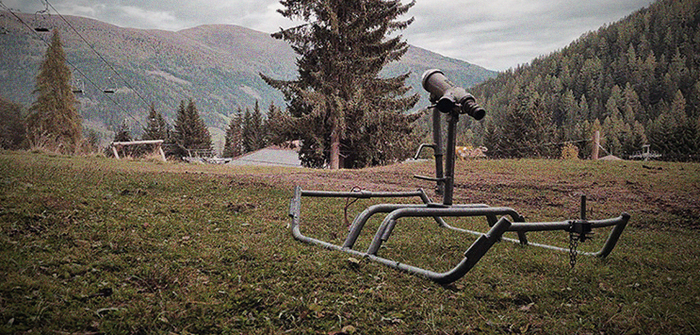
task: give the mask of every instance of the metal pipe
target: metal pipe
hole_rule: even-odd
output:
[[[436,193],[440,195],[444,195],[445,185],[443,166],[443,157],[444,153],[442,145],[441,126],[441,113],[435,105],[431,107],[433,113],[432,117],[433,127],[433,143],[435,164],[436,182]]]
[[[391,212],[386,216],[377,231],[366,253],[376,255],[382,243],[388,239],[389,235],[387,231],[391,232],[397,220],[403,217],[429,217],[433,216],[448,217],[467,217],[497,215],[508,215],[517,221],[521,216],[514,210],[510,208],[502,207],[474,208],[468,207],[448,207],[444,208],[426,207],[422,208],[406,207]]]
[[[349,232],[343,245],[344,248],[352,248],[359,236],[365,224],[369,219],[372,216],[378,213],[388,213],[400,208],[411,207],[416,206],[416,207],[420,206],[424,207],[424,205],[389,204],[381,204],[375,205],[369,207],[355,217],[352,224],[351,224]]]
[[[388,198],[393,197],[408,197],[421,196],[421,190],[414,191],[402,192],[385,192],[357,191],[344,192],[328,191],[302,190],[302,196],[315,197],[338,197],[357,198],[368,199],[366,198],[384,197]]]
[[[619,217],[622,221],[615,226],[609,235],[604,245],[599,252],[594,255],[597,257],[603,258],[607,257],[614,248],[627,224],[631,216],[627,213],[624,213]]]
[[[426,277],[440,284],[448,284],[461,278],[476,264],[495,243],[501,240],[522,243],[522,241],[501,236],[508,231],[522,232],[533,231],[568,230],[572,221],[524,223],[524,218],[512,209],[505,207],[489,207],[483,204],[461,205],[446,207],[439,207],[429,203],[424,205],[386,204],[372,206],[359,215],[353,223],[354,227],[351,231],[359,232],[364,224],[375,213],[389,211],[377,232],[367,253],[351,249],[354,240],[348,247],[348,240],[341,246],[303,235],[300,230],[301,200],[303,195],[326,197],[336,194],[346,195],[348,192],[329,192],[305,191],[297,186],[290,204],[291,230],[295,239],[329,249],[342,251],[378,262],[399,270]],[[395,223],[397,219],[404,217],[458,217],[481,216],[491,217],[496,215],[507,215],[517,222],[513,223],[504,217],[500,218],[486,234],[449,226],[444,223],[445,227],[458,231],[476,234],[480,237],[467,249],[462,260],[453,268],[446,272],[440,273],[393,261],[376,255],[383,238],[388,238]],[[624,213],[620,216],[612,219],[586,221],[594,228],[614,226],[602,249],[594,253],[586,252],[582,254],[605,257],[612,251],[630,218],[630,214]],[[367,192],[366,194],[389,196],[416,192],[383,192],[375,193]],[[532,243],[531,245],[561,251],[568,252],[568,249],[542,244]],[[420,198],[427,202],[427,194]]]
[[[456,126],[459,119],[459,115],[455,113],[448,114],[448,128],[447,143],[445,163],[445,177],[443,201],[443,205],[452,205],[453,201],[454,179],[455,160],[456,138]]]
[[[519,222],[513,223],[509,230],[510,231],[545,231],[568,230],[572,220],[567,221],[549,222]],[[614,218],[599,220],[587,220],[591,224],[591,228],[597,228],[613,226],[629,220],[630,215],[624,212],[621,216]]]
[[[474,266],[501,237],[504,232],[508,229],[510,222],[505,218],[501,218],[489,231],[488,233],[481,236],[471,245],[465,253],[463,258],[457,265],[447,272],[440,273],[397,262],[369,254],[368,258],[388,266],[417,275],[426,277],[431,280],[439,284],[443,285],[451,283],[463,277],[467,272],[471,270]]]

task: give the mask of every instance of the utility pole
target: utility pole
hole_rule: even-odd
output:
[[[592,161],[593,160],[598,160],[599,158],[600,138],[600,131],[595,131],[593,138]]]

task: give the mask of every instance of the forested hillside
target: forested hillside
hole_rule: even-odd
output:
[[[632,14],[624,19],[584,35],[562,50],[536,59],[529,64],[512,69],[472,89],[474,94],[488,111],[488,118],[481,124],[466,122],[462,124],[475,133],[474,143],[487,146],[492,156],[507,157],[559,156],[564,142],[576,143],[583,158],[591,153],[591,135],[596,129],[602,132],[603,147],[608,153],[624,157],[641,150],[642,144],[651,144],[651,149],[660,153],[668,160],[698,160],[700,145],[700,0],[662,0]]]
[[[119,27],[87,18],[54,15],[37,17],[29,14],[1,12],[0,19],[5,34],[0,34],[0,98],[28,107],[35,99],[34,86],[39,64],[45,52],[51,32],[35,32],[36,26],[59,30],[76,87],[85,89],[77,97],[80,102],[79,110],[85,127],[102,134],[103,142],[111,140],[113,131],[126,122],[137,136],[145,125],[151,103],[172,125],[180,101],[192,98],[196,103],[204,120],[211,130],[216,146],[223,140],[223,133],[231,118],[239,108],[252,108],[257,100],[265,111],[272,102],[281,108],[284,103],[282,94],[262,81],[258,73],[282,79],[292,79],[296,74],[296,56],[287,43],[273,39],[269,34],[231,25],[205,25],[179,31],[148,30]],[[384,69],[388,75],[412,71],[409,83],[415,91],[421,90],[420,76],[427,68],[440,67],[458,83],[469,86],[495,76],[495,72],[465,62],[447,58],[423,49],[411,47],[403,60]],[[106,95],[105,89],[115,92]],[[426,105],[427,101],[416,106]]]

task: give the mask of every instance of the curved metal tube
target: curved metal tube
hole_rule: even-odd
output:
[[[504,232],[518,232],[519,236],[529,231],[542,231],[563,230],[568,231],[574,222],[584,222],[595,228],[614,226],[603,247],[597,253],[580,253],[604,258],[612,251],[630,218],[630,214],[624,213],[619,217],[605,220],[544,222],[527,223],[515,210],[505,207],[492,207],[482,204],[443,206],[438,204],[431,204],[422,190],[411,192],[341,192],[305,191],[297,186],[290,204],[291,229],[294,238],[303,242],[318,245],[327,249],[343,251],[359,257],[363,257],[399,270],[422,276],[441,284],[448,284],[461,278],[477,263],[496,242],[504,240],[525,244],[522,239],[516,240],[503,237]],[[464,258],[453,268],[446,272],[440,273],[397,262],[376,255],[381,245],[389,236],[398,219],[405,217],[434,217],[441,226],[455,230],[480,235],[464,253]],[[300,229],[301,196],[322,197],[355,197],[360,198],[383,197],[402,197],[419,196],[427,204],[380,204],[369,207],[355,218],[343,246],[337,245],[303,235]],[[490,219],[498,215],[504,216],[495,222],[486,234],[448,226],[441,217],[461,217],[484,216]],[[367,252],[360,252],[352,248],[367,220],[376,213],[388,213],[377,231]],[[568,252],[568,249],[547,245],[533,243],[530,245]],[[509,221],[505,216],[510,216],[514,222]]]
[[[455,206],[454,207],[436,208],[425,207],[421,208],[408,207],[395,210],[387,215],[377,231],[367,251],[368,254],[376,255],[383,241],[387,240],[396,223],[396,220],[403,217],[429,217],[433,216],[446,217],[462,217],[508,215],[512,217],[514,221],[520,220],[521,216],[514,210],[510,208],[501,207],[476,208]]]

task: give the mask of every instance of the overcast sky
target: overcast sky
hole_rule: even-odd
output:
[[[586,32],[596,30],[604,24],[614,22],[649,4],[653,0],[417,0],[407,17],[415,16],[415,22],[402,33],[410,44],[490,69],[500,71],[529,62],[537,56],[547,54],[562,48]],[[49,0],[50,4],[62,15],[74,15],[93,18],[123,27],[164,29],[175,31],[203,24],[234,24],[265,32],[274,32],[281,28],[295,25],[275,11],[281,7],[278,0],[205,0],[193,1],[171,0],[115,0],[109,1],[79,0]],[[44,8],[41,0],[0,0],[7,7],[26,13],[33,13]]]

